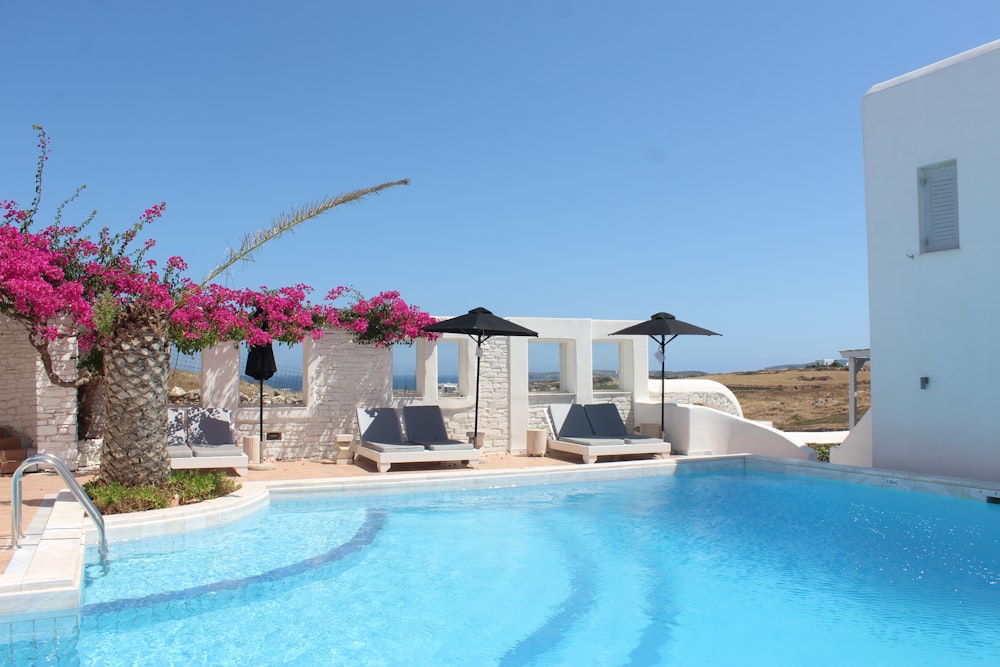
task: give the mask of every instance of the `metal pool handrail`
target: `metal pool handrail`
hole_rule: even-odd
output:
[[[22,530],[22,478],[24,469],[31,465],[42,464],[49,464],[57,471],[93,521],[98,531],[100,556],[102,561],[107,561],[107,543],[103,516],[77,481],[63,461],[54,455],[47,453],[39,453],[29,457],[19,465],[12,477],[11,508],[12,516],[11,520],[12,534],[9,550],[17,548],[19,540],[24,537]]]

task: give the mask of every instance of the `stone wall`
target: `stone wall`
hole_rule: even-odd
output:
[[[37,439],[35,376],[35,362],[37,354],[27,340],[27,333],[23,326],[6,318],[0,318],[0,349],[4,350],[0,358],[0,425],[6,427],[16,435],[29,437],[33,440]]]
[[[480,433],[484,435],[483,453],[507,452],[510,409],[510,374],[508,370],[508,338],[492,338],[483,347],[483,354],[481,366],[478,420]],[[471,417],[458,423],[468,422],[468,428],[464,431],[456,431],[462,440],[465,433],[473,430],[474,413]]]
[[[743,416],[742,409],[737,398],[729,388],[715,381],[699,378],[686,378],[682,379],[668,379],[665,383],[665,393],[664,402],[681,404],[700,405],[712,408],[719,411],[739,417]],[[660,380],[653,379],[649,380],[649,397],[651,401],[659,401],[660,395]]]
[[[266,405],[263,410],[263,457],[272,459],[334,458],[336,454],[336,434],[357,434],[356,407],[391,406],[392,362],[391,350],[355,344],[347,333],[334,331],[315,341],[306,341],[303,346],[303,375],[305,402],[302,406]],[[260,406],[240,405],[238,396],[239,350],[228,344],[202,354],[202,406],[225,407],[234,412],[238,437],[260,437]]]
[[[51,453],[63,459],[72,470],[77,467],[77,408],[76,389],[55,386],[50,383],[38,354],[28,341],[26,329],[19,323],[7,318],[0,318],[0,344],[3,354],[0,360],[0,425],[9,428],[14,435],[28,437],[40,453]],[[75,378],[75,341],[65,340],[52,345],[53,366],[62,378],[68,380]]]

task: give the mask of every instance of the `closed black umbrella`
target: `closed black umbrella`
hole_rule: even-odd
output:
[[[466,314],[423,327],[424,331],[435,333],[455,333],[469,335],[477,342],[477,366],[474,427],[473,443],[478,435],[478,409],[480,369],[482,346],[489,338],[496,336],[538,336],[537,332],[531,330],[494,315],[487,309],[481,307],[471,310]]]
[[[670,313],[660,312],[651,316],[649,320],[612,333],[611,335],[647,335],[655,341],[659,347],[658,355],[661,363],[661,408],[660,437],[665,438],[664,418],[665,372],[665,345],[680,335],[722,335],[712,331],[678,320]]]
[[[263,419],[263,393],[264,381],[270,379],[277,370],[271,342],[263,345],[255,345],[249,347],[245,371],[246,375],[259,381],[259,394],[260,458],[263,463],[263,444],[264,440]],[[267,330],[266,321],[261,328]]]

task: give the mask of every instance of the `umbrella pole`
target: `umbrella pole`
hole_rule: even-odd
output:
[[[260,378],[259,383],[259,428],[258,457],[258,463],[263,463],[263,444],[264,440],[263,421],[263,394],[264,380]]]
[[[662,337],[660,343],[661,369],[661,419],[660,423],[661,429],[660,438],[665,440],[665,420],[664,416],[665,406],[665,343]]]
[[[480,368],[482,351],[481,347],[481,343],[477,343],[477,368],[476,385],[475,408],[473,440],[474,445],[478,444],[478,405],[479,397],[480,375]]]

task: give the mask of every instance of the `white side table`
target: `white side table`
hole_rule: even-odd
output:
[[[527,429],[527,452],[529,456],[544,456],[546,452],[546,444],[547,431],[543,429]]]

